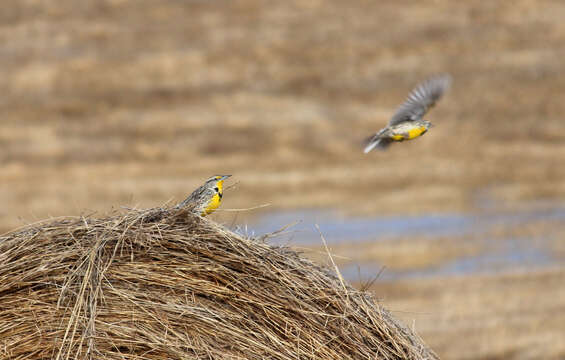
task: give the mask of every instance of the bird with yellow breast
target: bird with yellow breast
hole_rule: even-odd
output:
[[[182,208],[190,205],[195,213],[204,216],[211,214],[220,206],[223,196],[223,182],[232,175],[215,175],[210,178],[201,186],[195,190],[183,201],[177,205],[177,208]]]
[[[432,77],[420,84],[411,91],[407,99],[397,110],[386,127],[367,139],[364,151],[366,154],[375,148],[382,150],[386,149],[391,143],[414,139],[426,133],[433,125],[428,121],[422,118],[435,104],[447,90],[451,83],[451,77],[447,74],[440,74]]]

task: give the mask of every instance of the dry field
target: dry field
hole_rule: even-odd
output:
[[[560,98],[565,92],[565,4],[561,1],[449,1],[383,0],[236,1],[62,0],[58,1],[4,0],[0,14],[0,165],[0,232],[50,216],[103,212],[122,205],[149,207],[180,200],[212,173],[232,174],[237,185],[226,194],[223,209],[247,208],[269,203],[270,207],[238,215],[237,222],[276,209],[329,208],[357,215],[481,212],[486,203],[508,209],[548,200],[555,204],[565,200],[565,102]],[[564,358],[563,313],[563,269],[531,273],[376,284],[388,307],[400,310],[407,321],[415,318],[424,340],[446,359]],[[453,88],[428,117],[436,126],[420,139],[391,147],[387,153],[362,154],[361,140],[386,123],[390,115],[417,82],[435,72],[450,72],[454,78]],[[457,246],[416,247],[417,257],[411,257],[417,239],[377,245],[369,254],[400,267],[420,266],[482,251],[474,246]],[[555,231],[554,251],[563,257],[562,230]],[[232,222],[234,213],[222,212],[216,218]]]
[[[546,219],[540,218],[521,222],[513,226],[496,224],[486,230],[477,225],[477,234],[437,236],[431,235],[392,237],[376,241],[342,242],[330,246],[333,258],[346,276],[360,287],[370,289],[394,315],[413,327],[429,346],[445,359],[565,359],[565,250],[564,246],[565,226],[563,219]],[[332,265],[323,245],[300,247],[310,257],[322,263]],[[524,247],[534,255],[522,252]]]
[[[556,360],[565,358],[565,305],[563,299],[565,295],[565,272],[562,267],[530,273],[522,272],[497,276],[480,276],[398,281],[373,285],[372,290],[380,296],[384,303],[392,312],[395,317],[402,319],[413,327],[430,347],[436,351],[443,359],[486,359],[493,360],[516,359],[539,359]]]
[[[213,173],[232,173],[239,186],[227,196],[226,207],[235,208],[270,203],[273,208],[303,207],[338,207],[348,211],[375,213],[473,210],[477,193],[499,201],[565,197],[565,122],[561,119],[565,104],[559,97],[565,90],[563,55],[565,51],[565,5],[560,1],[479,1],[377,1],[289,1],[269,3],[258,1],[82,1],[79,7],[73,0],[44,2],[4,1],[0,22],[0,63],[1,109],[0,154],[3,210],[0,214],[0,228],[5,230],[35,219],[91,210],[106,211],[110,205],[131,204],[147,207],[183,197]],[[360,141],[384,124],[412,86],[431,73],[449,71],[455,79],[453,89],[429,116],[436,125],[426,137],[391,148],[388,153],[361,154]]]

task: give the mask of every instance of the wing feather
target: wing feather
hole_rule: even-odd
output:
[[[447,74],[440,74],[430,78],[421,83],[412,90],[403,104],[399,106],[389,123],[390,127],[405,121],[413,121],[421,119],[427,112],[442,96],[448,89],[451,83],[451,76]]]

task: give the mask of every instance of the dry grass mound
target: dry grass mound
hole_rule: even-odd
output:
[[[153,209],[144,211],[133,210],[105,218],[79,217],[62,219],[36,224],[0,237],[0,359],[68,359],[72,358],[137,359],[342,359],[432,359],[437,358],[412,332],[399,324],[366,293],[345,286],[330,272],[313,264],[288,248],[270,246],[261,239],[239,235],[209,220],[194,216],[185,210]]]

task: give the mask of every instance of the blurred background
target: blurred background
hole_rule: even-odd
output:
[[[317,261],[328,264],[328,258],[314,224],[318,224],[343,275],[350,283],[373,292],[383,305],[417,331],[440,356],[447,359],[565,359],[565,155],[565,76],[565,3],[561,1],[443,1],[389,0],[203,1],[95,0],[73,1],[4,0],[0,17],[0,182],[0,232],[4,232],[45,218],[67,215],[105,214],[122,206],[146,208],[180,201],[212,174],[232,174],[221,209],[211,217],[241,232],[258,235],[300,221],[270,242],[293,246]],[[362,153],[362,140],[385,125],[394,111],[418,82],[437,72],[449,72],[455,79],[451,90],[426,117],[436,125],[421,139],[394,145],[386,152]]]

